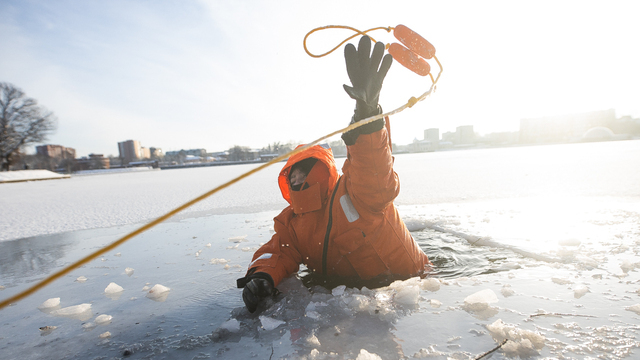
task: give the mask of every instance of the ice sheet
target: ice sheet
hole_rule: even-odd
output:
[[[285,358],[355,358],[374,355],[384,359],[418,358],[469,359],[496,346],[501,339],[510,339],[491,359],[519,358],[585,358],[630,359],[638,356],[640,326],[639,294],[640,212],[634,186],[610,191],[606,197],[587,192],[564,197],[555,192],[539,197],[513,195],[514,186],[485,199],[482,191],[460,201],[477,179],[454,177],[458,183],[449,190],[420,177],[420,188],[402,185],[403,192],[412,189],[417,202],[398,205],[403,218],[414,219],[412,235],[436,265],[431,278],[401,281],[382,288],[371,288],[305,286],[303,281],[293,277],[280,284],[281,295],[263,304],[256,314],[247,313],[234,281],[244,273],[254,250],[273,236],[273,218],[281,208],[263,212],[236,213],[253,199],[236,199],[217,208],[230,213],[198,213],[199,217],[183,217],[164,223],[0,312],[0,351],[5,359],[65,358],[188,358],[192,359]],[[138,223],[57,234],[58,224],[50,228],[56,235],[0,242],[0,297],[10,296],[63,266],[135,229]],[[156,205],[134,182],[151,178],[128,177],[139,195],[123,190],[138,206],[121,214],[129,220],[143,218],[129,215]],[[472,304],[487,304],[486,310],[466,310],[464,300],[485,289],[494,294]],[[72,194],[73,214],[97,219],[94,225],[103,220]],[[123,288],[118,297],[105,297],[104,291],[112,281]],[[156,283],[171,289],[159,298],[146,297]],[[60,304],[50,311],[38,309],[45,301],[60,297]],[[434,165],[445,158],[427,154],[419,159]],[[399,156],[395,158],[402,179],[404,158]],[[492,243],[474,244],[467,239],[490,239]],[[617,173],[603,163],[605,177]],[[110,211],[106,211],[104,224],[113,225]],[[18,229],[30,226],[28,215]],[[534,258],[515,248],[544,256]],[[521,189],[528,196],[540,189]],[[507,169],[500,176],[512,175],[517,170]],[[522,158],[523,152],[505,155]],[[33,192],[20,188],[24,197]],[[34,196],[44,196],[33,186]],[[453,179],[440,173],[431,175],[443,178]],[[427,192],[444,190],[433,197]],[[535,180],[522,184],[534,186]],[[99,211],[103,204],[93,204]],[[45,199],[39,205],[49,206]]]

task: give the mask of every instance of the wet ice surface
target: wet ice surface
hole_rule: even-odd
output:
[[[571,222],[552,221],[557,214],[545,210],[530,227],[544,226],[552,230],[539,236],[520,221],[520,215],[533,216],[532,203],[492,202],[430,206],[407,206],[399,208],[420,244],[440,269],[428,279],[415,278],[374,289],[341,286],[333,288],[307,287],[295,276],[279,285],[280,295],[251,315],[243,306],[240,290],[235,288],[235,279],[242,276],[254,250],[271,237],[274,212],[194,218],[163,224],[70,274],[32,296],[0,312],[0,350],[7,359],[71,358],[193,359],[284,358],[330,359],[403,358],[467,359],[487,351],[505,339],[510,339],[492,358],[533,357],[627,359],[638,354],[640,324],[640,279],[638,275],[640,244],[640,212],[633,209],[633,204],[592,201],[590,206],[580,203]],[[131,228],[123,227],[2,243],[2,296],[8,296],[84,254],[124,234]],[[507,230],[511,225],[517,235],[532,234],[526,239],[513,240]],[[504,243],[504,247],[471,245],[484,237],[489,245]],[[526,256],[530,251],[553,261]],[[59,252],[47,252],[54,241]],[[488,225],[499,224],[499,231]]]
[[[271,190],[256,185],[274,180],[277,169],[216,198],[185,215],[162,224],[71,273],[16,304],[0,310],[0,352],[2,359],[113,359],[247,359],[332,359],[401,358],[468,359],[510,340],[490,358],[629,359],[638,357],[640,308],[640,227],[638,142],[612,143],[406,155],[396,157],[396,168],[403,184],[398,207],[413,235],[436,266],[431,278],[411,279],[375,289],[329,285],[291,277],[280,286],[282,294],[251,315],[244,308],[235,280],[243,275],[254,251],[272,236],[273,218],[283,206],[275,185]],[[11,204],[0,211],[0,298],[4,299],[138,227],[139,223],[210,189],[221,178],[212,169],[121,175],[37,183],[3,184],[1,199]],[[28,230],[38,234],[69,230],[77,231],[12,241]],[[186,182],[197,178],[195,186],[175,186],[172,181]],[[221,170],[226,176],[244,169],[229,167]],[[103,192],[96,192],[94,185],[104,185]],[[78,196],[79,189],[92,190]]]

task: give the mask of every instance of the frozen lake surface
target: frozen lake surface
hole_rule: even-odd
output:
[[[272,236],[272,219],[284,205],[276,186],[277,165],[233,186],[169,221],[150,230],[16,304],[0,311],[0,350],[4,359],[129,358],[135,359],[284,358],[330,359],[471,358],[509,339],[492,359],[519,357],[620,359],[637,357],[640,350],[640,141],[615,142],[397,155],[395,168],[400,177],[402,190],[396,202],[413,235],[437,266],[437,272],[427,279],[412,279],[376,289],[312,284],[293,276],[280,286],[281,295],[256,314],[247,313],[234,280],[243,275],[254,250]],[[188,200],[251,168],[247,165],[76,177],[67,180],[0,184],[0,298],[11,296],[38,280]]]

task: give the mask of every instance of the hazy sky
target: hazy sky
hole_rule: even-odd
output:
[[[117,142],[136,138],[146,147],[160,147],[165,151],[193,148],[222,151],[236,144],[258,148],[274,142],[308,142],[347,125],[355,105],[341,87],[348,82],[342,49],[322,59],[311,58],[303,51],[302,40],[307,32],[322,25],[349,25],[360,29],[405,24],[433,43],[444,69],[436,94],[392,119],[392,141],[402,145],[423,137],[424,128],[438,127],[441,132],[454,131],[457,125],[474,125],[475,132],[518,131],[519,119],[612,109],[620,116],[640,116],[640,31],[636,1],[236,1],[46,1],[2,0],[0,8],[0,81],[13,83],[59,117],[58,131],[47,142],[75,148],[79,157],[97,153],[117,155]],[[387,111],[428,90],[430,80],[417,76],[395,62],[384,82],[380,103]],[[308,44],[314,53],[325,52],[352,33],[346,31],[330,30],[313,34]],[[371,36],[386,43],[395,41],[392,35],[380,30]]]

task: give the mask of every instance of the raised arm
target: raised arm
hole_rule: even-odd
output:
[[[343,139],[348,148],[348,158],[343,167],[343,172],[346,178],[346,186],[351,197],[355,204],[368,207],[372,211],[381,211],[396,197],[399,191],[399,185],[397,176],[394,172],[388,131],[385,127],[385,119],[379,119],[343,134]],[[364,35],[359,42],[357,50],[351,43],[345,47],[345,58],[347,70],[352,86],[344,85],[344,90],[357,102],[351,123],[382,113],[378,101],[383,81],[393,61],[391,55],[384,55],[384,44],[379,42],[375,44],[371,53],[371,39]]]

